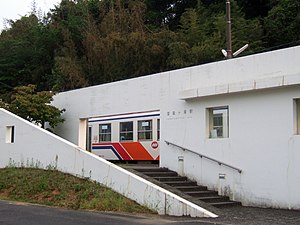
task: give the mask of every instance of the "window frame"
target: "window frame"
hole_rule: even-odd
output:
[[[148,119],[146,120],[138,120],[137,123],[137,128],[138,126],[137,133],[137,137],[138,141],[152,141],[153,139],[153,133],[152,135],[153,129],[153,121],[152,119]],[[150,124],[147,126],[142,126],[140,127],[141,122],[142,123],[146,123],[146,122]],[[151,129],[140,129],[140,128],[144,128],[142,127],[148,127]],[[146,138],[142,138],[139,136],[142,136]],[[148,139],[147,136],[149,135],[150,135]],[[139,135],[142,134],[144,135]]]
[[[208,135],[207,135],[209,139],[220,139],[229,138],[229,106],[222,106],[218,107],[213,107],[207,108],[208,118]],[[217,122],[221,122],[221,124],[214,124]]]
[[[112,138],[112,124],[110,123],[102,123],[104,124],[99,124],[99,142],[111,142]],[[110,128],[106,129],[110,132],[102,132],[100,131],[105,130],[100,127],[102,126],[107,126]],[[103,137],[109,137],[108,140],[106,138],[104,139],[101,138]]]
[[[134,141],[134,122],[132,121],[126,121],[122,122],[119,122],[119,141],[122,142],[130,142]],[[124,123],[131,123],[132,130],[130,130],[122,131],[122,124],[126,124]],[[122,137],[128,137],[128,134],[131,134],[132,138],[133,139],[122,139]],[[125,136],[123,135],[121,134],[125,134]]]

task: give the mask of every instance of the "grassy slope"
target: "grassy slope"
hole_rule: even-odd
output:
[[[151,213],[151,211],[124,197],[114,192],[110,189],[104,187],[94,182],[84,179],[79,178],[53,170],[46,170],[18,168],[6,168],[4,169],[0,169],[0,199],[20,201],[68,208],[77,209],[85,209],[103,211],[128,212],[135,213]]]

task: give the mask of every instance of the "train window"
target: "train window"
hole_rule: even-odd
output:
[[[141,120],[143,121],[138,121],[138,140],[152,140],[152,120]]]
[[[160,119],[157,119],[157,140],[160,140]]]
[[[111,140],[111,124],[100,124],[99,127],[99,141],[102,142],[110,142]]]
[[[133,141],[133,122],[131,121],[129,122],[120,122],[120,141]]]

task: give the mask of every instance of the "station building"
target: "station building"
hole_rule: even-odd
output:
[[[300,209],[300,192],[298,191],[300,183],[300,91],[300,46],[201,65],[105,84],[60,93],[54,97],[53,104],[57,107],[67,109],[64,114],[65,122],[56,129],[55,133],[85,149],[90,148],[91,140],[96,139],[100,134],[89,134],[89,120],[114,115],[126,115],[149,112],[159,112],[160,116],[159,121],[159,162],[160,167],[166,167],[190,178],[217,191],[222,195],[228,195],[232,200],[241,201],[242,205],[291,209]]]

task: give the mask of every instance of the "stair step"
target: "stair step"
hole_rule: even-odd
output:
[[[187,179],[186,177],[170,176],[172,177],[168,176],[162,177],[155,177],[157,176],[153,177],[152,178],[157,180],[161,182],[168,182],[175,181],[173,182],[177,181],[175,182],[180,181],[186,181]]]
[[[171,186],[177,186],[175,187],[184,186],[197,186],[197,182],[191,181],[189,181],[186,179],[182,181],[181,180],[177,181],[164,181],[165,184],[167,184]]]
[[[145,167],[147,168],[143,167],[145,168],[134,168],[135,170],[142,173],[149,172],[169,172],[169,169],[165,168],[154,168],[148,167],[150,168]]]
[[[175,186],[173,187],[183,192],[194,191],[206,191],[207,189],[207,187],[201,186]]]
[[[225,196],[206,196],[204,197],[198,197],[197,199],[208,203],[212,203],[225,202],[230,202],[229,197]]]
[[[152,177],[167,177],[165,176],[171,177],[169,176],[173,177],[175,176],[175,177],[179,175],[175,172],[173,171],[167,171],[165,172],[144,172],[145,175]]]
[[[208,190],[204,191],[185,191],[184,193],[194,197],[199,197],[212,196],[216,196],[219,194],[215,191],[211,191]]]
[[[226,207],[231,206],[229,207],[236,206],[240,206],[241,204],[240,202],[230,201],[227,201],[223,202],[216,202],[210,203],[210,205],[221,208],[222,207]]]
[[[227,207],[241,205],[240,202],[231,201],[228,196],[219,196],[217,191],[207,190],[207,186],[201,186],[197,185],[197,182],[191,181],[187,177],[183,177],[179,176],[175,171],[171,171],[167,168],[143,167],[145,168],[135,168],[133,169],[160,182],[164,184],[168,187],[167,185],[171,186],[174,189],[175,188],[183,193],[192,197],[192,199],[201,201],[205,202],[210,205],[218,208]]]

